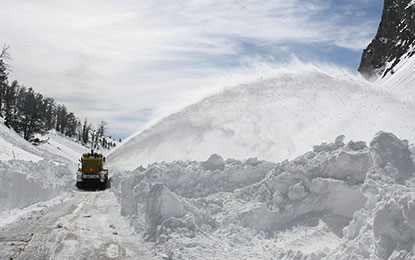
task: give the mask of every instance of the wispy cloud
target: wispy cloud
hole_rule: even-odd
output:
[[[104,120],[108,122],[112,132],[121,135],[134,132],[146,121],[186,104],[202,93],[226,84],[236,84],[254,76],[260,75],[261,64],[288,62],[299,46],[317,45],[359,51],[367,45],[374,33],[378,20],[367,16],[364,11],[373,4],[373,0],[337,1],[309,0],[234,0],[222,1],[218,0],[202,1],[193,0],[163,1],[159,0],[137,1],[129,0],[107,1],[54,1],[50,0],[34,1],[3,1],[0,11],[0,33],[4,41],[12,46],[13,66],[12,76],[42,92],[66,103],[78,116],[87,117],[95,123]],[[140,113],[144,109],[151,109],[151,115]]]

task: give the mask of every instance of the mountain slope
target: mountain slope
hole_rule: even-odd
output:
[[[364,51],[362,56],[361,63],[358,70],[361,74],[367,78],[377,78],[380,76],[384,77],[389,74],[393,74],[395,70],[395,67],[402,59],[410,57],[415,53],[414,49],[415,39],[415,5],[413,0],[384,0],[384,7],[380,24],[376,36]]]
[[[415,72],[415,56],[411,56],[411,57],[403,59],[395,66],[393,74],[388,74],[383,78],[379,78],[375,83],[382,86],[384,90],[389,92],[404,102],[415,103]]]
[[[241,158],[256,157],[272,161],[278,161],[292,158],[307,151],[315,144],[332,140],[340,134],[345,134],[347,138],[369,140],[378,130],[391,131],[402,137],[415,141],[415,122],[411,120],[415,106],[403,103],[391,95],[366,83],[344,75],[332,76],[317,69],[313,72],[281,73],[272,78],[234,87],[207,98],[175,114],[169,116],[127,140],[108,156],[108,164],[132,169],[142,164],[147,164],[157,161],[171,161],[179,159],[205,160],[210,154],[217,153],[226,158]]]

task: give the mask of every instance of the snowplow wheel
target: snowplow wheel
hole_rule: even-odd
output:
[[[77,182],[76,185],[77,188],[79,189],[83,189],[83,183],[81,182]]]
[[[105,190],[107,187],[107,180],[105,180],[105,181],[99,184],[99,189],[101,190]]]

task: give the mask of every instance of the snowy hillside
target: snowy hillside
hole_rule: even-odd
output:
[[[76,163],[82,153],[88,151],[87,148],[71,139],[60,134],[53,130],[49,133],[43,136],[37,136],[43,141],[37,146],[35,146],[25,140],[14,131],[5,126],[3,123],[0,123],[0,161],[6,161],[14,159],[17,160],[32,161],[36,162],[44,158],[61,160],[65,160],[69,162]]]
[[[0,160],[3,161],[14,159],[29,161],[38,161],[42,159],[41,157],[42,153],[32,145],[26,141],[20,136],[18,134],[7,127],[1,122],[0,123]]]
[[[382,86],[384,90],[390,92],[401,100],[410,103],[414,104],[415,102],[415,56],[411,56],[401,60],[395,67],[393,74],[387,74],[384,78],[380,78],[375,82]]]
[[[52,130],[51,132],[39,138],[44,141],[39,145],[37,146],[39,150],[41,150],[46,158],[53,159],[53,160],[67,163],[72,164],[72,167],[76,167],[78,161],[82,154],[89,151],[89,149],[74,140]]]
[[[206,162],[184,161],[154,164],[145,169],[137,169],[131,172],[121,172],[114,178],[113,187],[120,200],[122,214],[129,217],[136,230],[149,241],[155,242],[154,247],[165,253],[167,259],[413,259],[415,235],[415,178],[414,154],[409,151],[408,144],[390,133],[380,132],[373,139],[368,147],[365,142],[350,142],[345,145],[343,136],[339,136],[333,143],[318,145],[308,152],[291,161],[286,161],[277,164],[253,159],[243,160],[224,160],[215,154]]]
[[[286,159],[291,159],[309,150],[313,145],[332,139],[342,134],[351,139],[368,141],[380,130],[393,132],[401,137],[415,141],[415,122],[413,118],[414,104],[405,103],[384,91],[354,77],[338,73],[326,73],[317,69],[310,72],[286,72],[276,73],[275,77],[233,87],[203,100],[161,120],[149,128],[142,131],[127,140],[108,156],[108,163],[130,169],[158,161],[170,161],[181,159],[203,160],[215,152],[225,158],[243,159],[253,157],[277,162]]]

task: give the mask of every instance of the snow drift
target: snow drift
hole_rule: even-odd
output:
[[[206,162],[184,161],[151,164],[147,169],[139,168],[131,172],[120,172],[114,179],[113,185],[121,203],[122,214],[129,217],[136,230],[172,259],[409,259],[414,257],[415,227],[415,168],[407,142],[399,139],[391,133],[379,132],[367,147],[365,142],[349,142],[345,145],[343,136],[339,136],[334,143],[314,146],[313,150],[292,160],[276,164],[255,159],[239,160],[223,160],[217,155],[213,155]]]
[[[329,74],[315,69],[314,71],[290,73],[279,73],[273,78],[260,80],[250,84],[243,84],[218,93],[165,118],[128,139],[108,156],[108,164],[131,169],[158,161],[189,160],[203,160],[213,153],[217,153],[226,158],[242,159],[252,157],[273,161],[291,159],[309,150],[314,144],[333,139],[342,133],[352,139],[368,141],[381,129],[406,137],[411,141],[415,141],[415,122],[412,118],[415,104],[402,102],[391,94],[353,77],[347,75]]]

